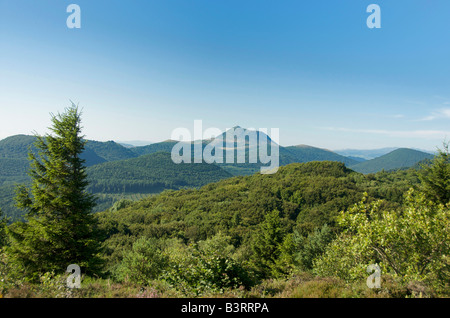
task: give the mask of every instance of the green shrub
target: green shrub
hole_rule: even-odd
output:
[[[130,251],[126,252],[122,261],[116,271],[116,276],[119,281],[129,281],[136,284],[147,285],[150,280],[158,278],[164,269],[168,260],[161,250],[159,241],[157,239],[142,237],[135,241]]]
[[[246,287],[251,284],[250,276],[245,267],[239,262],[230,256],[234,251],[234,246],[229,244],[230,238],[219,233],[211,239],[187,246],[179,243],[172,246],[168,249],[167,254],[170,255],[170,267],[165,273],[165,280],[177,289],[188,295],[201,295],[207,292],[221,292],[242,286]]]

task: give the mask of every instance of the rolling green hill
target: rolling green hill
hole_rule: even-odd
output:
[[[422,160],[429,159],[433,158],[433,155],[416,150],[405,148],[399,148],[385,155],[363,162],[349,166],[352,170],[363,173],[374,173],[383,170],[390,170],[407,168],[412,167]]]
[[[385,207],[395,207],[402,202],[404,192],[417,180],[410,171],[401,171],[389,173],[380,173],[370,177],[352,171],[339,162],[325,161],[321,162],[295,163],[281,167],[277,173],[272,175],[258,175],[233,177],[203,186],[199,189],[185,189],[177,191],[167,191],[126,205],[122,210],[100,212],[96,214],[105,228],[112,236],[105,244],[111,252],[111,260],[121,253],[122,246],[116,245],[119,241],[129,243],[141,236],[161,238],[179,238],[186,242],[195,242],[209,238],[220,232],[231,237],[236,247],[246,250],[251,243],[251,238],[268,212],[277,209],[280,213],[281,225],[286,232],[291,232],[295,229],[304,234],[310,233],[315,229],[327,224],[333,227],[337,213],[346,209],[360,200],[364,192],[368,192],[369,199],[382,198],[387,200]]]
[[[324,161],[333,161],[342,162],[348,166],[356,164],[358,161],[338,154],[333,152],[329,150],[319,148],[306,145],[299,145],[295,146],[284,147],[288,152],[292,154],[292,156],[296,162]]]
[[[114,142],[113,141],[103,142],[88,140],[85,147],[85,150],[82,157],[86,160],[86,165],[89,166],[109,161],[122,160],[137,157],[135,153],[121,145]],[[33,153],[37,153],[37,149],[33,145],[36,140],[36,137],[27,135],[16,135],[0,140],[0,158],[27,160],[30,148]]]
[[[198,163],[187,164],[183,163],[177,164],[173,163],[169,152],[158,152],[153,154],[145,155],[136,158],[100,164],[88,168],[87,172],[90,184],[88,188],[92,193],[151,193],[160,192],[164,189],[177,189],[185,187],[197,187],[232,176],[214,164]]]
[[[89,139],[85,147],[85,155],[87,151],[92,151],[98,156],[104,159],[104,161],[109,161],[107,162],[133,158],[138,156],[132,150],[121,145],[113,141],[102,142],[90,140]]]
[[[35,136],[21,135],[14,135],[16,136],[11,136],[4,139],[0,141],[0,158],[10,158],[14,159],[18,158],[22,159],[26,159],[27,157],[29,146],[32,146],[35,140]]]
[[[90,183],[88,191],[97,195],[97,205],[94,212],[105,210],[121,199],[139,199],[152,194],[156,194],[168,189],[177,190],[177,189],[198,187],[233,176],[216,165],[203,163],[188,164],[183,163],[177,164],[173,163],[170,153],[166,152],[157,152],[152,154],[144,155],[130,159],[104,163],[87,168],[88,179]]]
[[[155,143],[149,145],[130,148],[128,149],[131,151],[136,155],[134,156],[139,156],[153,153],[163,151],[167,152],[171,152],[172,149],[174,145],[178,143],[178,141],[170,140],[166,140],[166,141]]]

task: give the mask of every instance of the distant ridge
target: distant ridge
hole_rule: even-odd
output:
[[[132,140],[130,141],[114,141],[117,143],[125,147],[130,148],[138,147],[142,146],[146,146],[151,144],[155,142],[139,140]]]
[[[334,150],[334,152],[344,156],[349,157],[361,158],[366,160],[370,160],[381,156],[389,153],[397,149],[399,149],[399,147],[385,147],[387,148],[371,149],[348,149]]]
[[[114,141],[103,142],[88,140],[82,157],[86,160],[87,171],[91,181],[90,190],[99,196],[99,209],[105,208],[123,195],[131,196],[138,199],[142,196],[168,189],[177,189],[183,187],[197,187],[207,183],[234,176],[252,175],[260,171],[262,163],[225,163],[210,166],[206,164],[200,165],[196,164],[176,165],[171,160],[170,151],[180,141],[168,140],[148,145],[128,148]],[[371,173],[386,170],[402,169],[411,167],[417,168],[419,163],[433,158],[432,154],[408,148],[400,148],[383,155],[377,158],[365,161],[359,157],[351,158],[326,149],[301,144],[287,147],[279,146],[279,165],[283,166],[293,163],[304,163],[315,161],[341,162],[354,171],[365,173]],[[20,212],[14,206],[14,184],[29,182],[28,172],[31,165],[27,159],[29,150],[37,152],[33,145],[37,137],[27,135],[16,135],[0,140],[0,205],[5,213],[10,216],[20,217]],[[244,127],[237,138],[244,138],[247,131]],[[267,136],[262,132],[258,132],[258,138]],[[252,145],[246,142],[245,146],[246,152]],[[204,140],[204,146],[215,140]]]
[[[355,171],[362,173],[374,173],[378,172],[382,170],[390,170],[407,168],[412,167],[417,164],[417,163],[426,159],[432,159],[434,156],[431,154],[416,150],[407,148],[400,148],[382,156],[350,166],[349,168]]]
[[[348,157],[340,155],[330,150],[315,147],[307,145],[301,144],[302,145],[290,146],[284,148],[290,152],[295,159],[294,163],[295,162],[326,161],[333,161],[342,162],[348,166],[358,163],[358,161]]]
[[[335,161],[342,162],[347,166],[359,172],[367,173],[414,166],[419,161],[433,157],[431,153],[409,148],[386,148],[367,150],[350,149],[334,151],[303,144],[285,147],[279,146],[280,165],[286,165],[292,163],[300,163],[314,161]],[[88,167],[107,162],[124,160],[163,151],[170,152],[179,141],[169,139],[164,141],[142,146],[122,145],[113,141],[104,142],[88,140],[83,156]],[[35,150],[33,144],[36,137],[22,134],[8,137],[0,141],[0,158],[11,159],[20,159],[16,165],[19,171],[25,170],[27,155],[30,147]],[[259,171],[261,164],[218,164],[234,175],[248,175]],[[242,139],[249,130],[236,125],[233,129],[241,128],[240,132],[237,137]],[[256,131],[258,138],[265,137],[275,144],[271,138],[261,131]],[[216,140],[203,140],[203,146]],[[226,131],[221,136],[225,142]],[[246,148],[251,146],[245,142]],[[364,159],[378,156],[369,160]]]

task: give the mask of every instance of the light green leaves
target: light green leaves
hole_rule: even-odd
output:
[[[449,213],[449,208],[426,200],[425,195],[411,189],[407,194],[404,206],[398,210],[380,211],[381,201],[367,203],[365,198],[353,207],[339,215],[338,221],[345,229],[339,237],[331,243],[321,258],[314,260],[314,271],[320,275],[337,276],[347,280],[355,280],[364,278],[367,265],[374,263],[379,263],[383,273],[388,273],[403,278],[407,281],[414,280],[426,280],[437,286],[442,286],[448,282],[449,276],[449,270],[448,255],[450,250]]]

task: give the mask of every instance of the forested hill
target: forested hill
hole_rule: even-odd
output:
[[[358,161],[348,157],[343,156],[329,150],[319,148],[306,145],[299,145],[295,146],[289,146],[284,148],[291,154],[291,156],[295,158],[296,162],[325,161],[323,160],[331,161],[335,161],[342,162],[348,166],[355,165]]]
[[[132,158],[137,156],[135,153],[119,144],[112,141],[102,142],[87,140],[84,153],[83,153],[82,158],[86,160],[86,165],[89,166],[109,161],[120,160]],[[37,150],[34,146],[34,142],[36,141],[36,137],[27,135],[16,135],[0,140],[0,158],[27,160],[30,149],[33,153],[37,153]]]
[[[374,173],[383,170],[390,170],[414,167],[417,163],[427,159],[432,159],[434,156],[431,154],[412,149],[405,148],[401,148],[393,151],[385,155],[366,161],[350,166],[351,169],[362,173]]]
[[[226,178],[231,177],[231,175],[216,165],[213,164],[201,163],[190,164],[186,163],[175,164],[171,158],[171,154],[167,152],[158,152],[153,154],[138,156],[140,157],[130,159],[110,162],[96,165],[88,168],[87,173],[90,184],[88,188],[92,193],[155,193],[160,192],[165,189],[179,189],[185,187],[197,187]]]
[[[28,147],[33,145],[36,139],[34,136],[24,135],[14,135],[16,136],[11,136],[4,139],[0,141],[0,158],[8,158],[17,159],[15,158],[26,159],[28,152]]]
[[[176,237],[188,242],[193,242],[211,237],[220,232],[231,237],[236,246],[244,249],[250,244],[252,236],[268,212],[277,209],[280,213],[282,230],[291,233],[294,229],[305,235],[326,224],[333,227],[336,215],[361,200],[364,192],[368,192],[370,201],[376,198],[386,198],[385,207],[397,207],[402,202],[405,191],[418,182],[414,171],[381,172],[374,175],[363,175],[346,168],[344,164],[337,162],[326,161],[322,162],[296,163],[281,167],[277,173],[272,175],[257,174],[250,176],[241,176],[230,178],[195,189],[168,191],[133,203],[129,201],[124,209],[114,212],[108,211],[99,213],[98,217],[110,233],[115,233],[111,241],[107,241],[106,245],[121,241],[120,237],[124,236],[123,242],[130,242],[130,235],[135,239],[141,236],[164,238]],[[113,224],[120,224],[120,228],[114,228]],[[116,252],[120,254],[120,249],[115,248]]]
[[[178,143],[178,141],[170,140],[166,140],[166,141],[155,143],[149,145],[143,146],[133,147],[129,149],[137,156],[139,156],[153,153],[163,151],[167,152],[171,152],[173,147]]]

